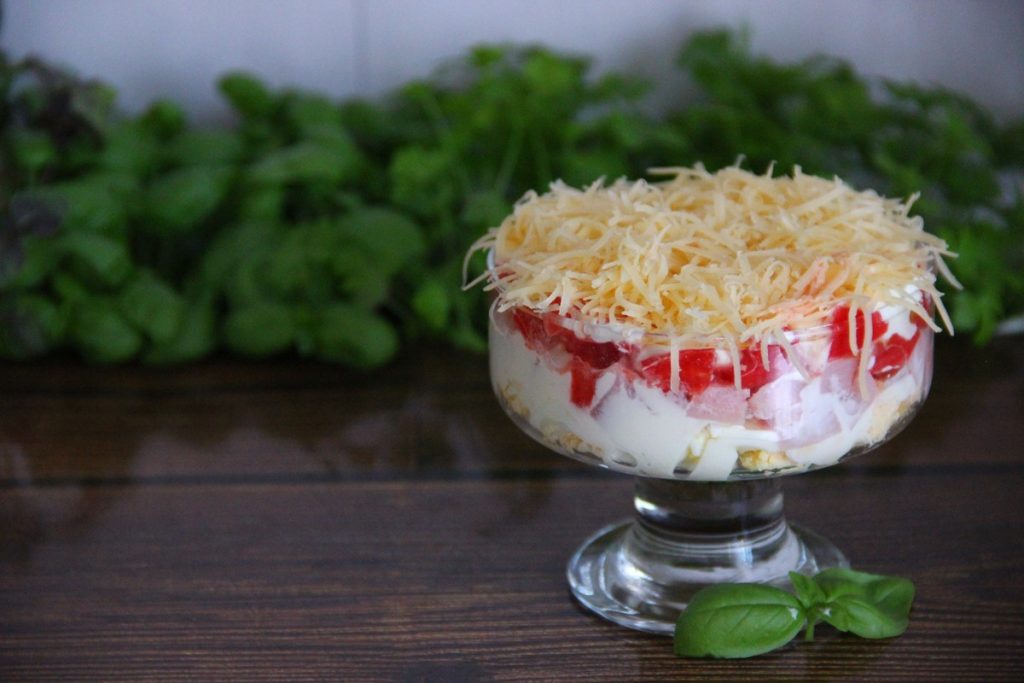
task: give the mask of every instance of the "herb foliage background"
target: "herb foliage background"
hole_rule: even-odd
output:
[[[742,158],[748,169],[786,173],[797,163],[810,173],[839,175],[857,186],[896,196],[922,192],[915,209],[961,255],[951,266],[966,288],[950,294],[955,324],[984,343],[1004,318],[1024,313],[1024,119],[1003,124],[963,95],[939,88],[865,80],[844,62],[823,57],[785,65],[751,54],[743,33],[715,31],[695,34],[683,44],[677,63],[699,84],[702,96],[658,117],[643,110],[648,85],[624,74],[590,78],[587,60],[534,46],[480,46],[427,80],[409,83],[386,99],[333,101],[317,93],[269,89],[253,74],[228,73],[218,85],[238,116],[235,127],[194,127],[174,102],[159,101],[134,118],[117,114],[115,92],[32,59],[12,62],[0,53],[0,358],[27,359],[70,348],[91,362],[183,363],[223,349],[254,358],[289,352],[368,369],[386,363],[405,345],[428,340],[482,350],[486,317],[483,294],[460,291],[462,257],[468,245],[488,227],[498,223],[527,189],[542,189],[556,177],[578,185],[604,177],[639,176],[650,166],[703,163],[713,170]]]

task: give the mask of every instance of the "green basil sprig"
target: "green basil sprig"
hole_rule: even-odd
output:
[[[844,632],[871,639],[896,637],[906,631],[915,588],[910,580],[838,568],[823,571],[812,577],[790,572],[795,595],[775,587],[758,584],[721,584],[708,587],[697,592],[677,621],[673,650],[679,656],[698,657],[745,658],[769,652],[786,645],[804,628],[806,640],[812,640],[816,624],[823,621]]]

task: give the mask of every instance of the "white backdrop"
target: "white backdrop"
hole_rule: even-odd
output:
[[[554,48],[595,57],[595,70],[623,70],[657,80],[662,103],[685,91],[686,81],[672,63],[684,36],[699,28],[748,25],[756,50],[787,61],[822,52],[844,57],[865,74],[943,84],[968,93],[1002,115],[1024,114],[1024,0],[473,0],[2,0],[4,11],[0,42],[13,57],[32,52],[115,84],[127,109],[136,110],[161,95],[184,102],[198,120],[218,119],[226,111],[213,88],[217,75],[234,68],[250,69],[275,84],[313,88],[339,96],[355,94],[378,95],[411,78],[426,76],[442,61],[460,55],[466,47],[484,41],[542,42]]]

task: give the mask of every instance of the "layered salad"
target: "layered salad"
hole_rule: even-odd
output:
[[[661,170],[670,178],[658,183],[625,180],[575,189],[556,182],[546,194],[528,193],[500,226],[490,231],[473,249],[489,251],[489,267],[482,279],[495,294],[490,327],[491,378],[501,404],[526,432],[554,450],[619,470],[652,477],[704,480],[770,476],[827,466],[878,444],[904,424],[929,391],[936,316],[950,328],[934,279],[937,271],[951,278],[941,258],[950,254],[943,241],[927,233],[907,203],[856,190],[839,180],[809,176],[796,169],[791,176],[755,175],[734,166],[712,174],[700,167]]]

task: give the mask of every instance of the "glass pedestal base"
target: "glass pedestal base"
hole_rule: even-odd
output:
[[[567,573],[572,592],[582,605],[602,617],[623,626],[647,632],[672,635],[678,616],[696,591],[711,584],[736,582],[765,583],[789,589],[789,571],[811,575],[825,568],[849,565],[843,553],[828,540],[802,527],[787,524],[783,515],[781,487],[777,479],[704,483],[638,478],[635,497],[636,517],[606,527],[587,540],[570,559]]]

